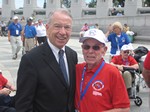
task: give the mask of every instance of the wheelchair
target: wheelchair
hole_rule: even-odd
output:
[[[141,106],[142,104],[142,100],[138,95],[138,94],[140,90],[140,86],[141,84],[144,80],[141,75],[139,71],[140,70],[136,70],[132,68],[127,67],[123,67],[124,71],[129,71],[131,74],[133,79],[132,83],[131,92],[131,96],[130,94],[129,98],[134,100],[134,102],[136,105],[137,106]],[[138,79],[137,81],[135,80]]]

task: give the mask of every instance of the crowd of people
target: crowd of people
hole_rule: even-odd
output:
[[[46,41],[46,27],[44,23],[43,25],[42,19],[40,19],[36,22],[34,24],[33,19],[32,17],[27,18],[26,23],[23,17],[20,22],[19,19],[17,16],[14,16],[13,19],[12,17],[8,23],[9,24],[7,28],[8,32],[8,41],[10,42],[12,49],[12,59],[16,60],[15,59],[18,57],[18,52],[22,49],[24,53],[22,54],[24,54],[28,53],[31,49],[42,44]],[[25,23],[27,24],[24,24]]]
[[[0,108],[1,112],[75,112],[112,112],[130,112],[130,101],[129,101],[131,89],[132,81],[134,78],[132,73],[123,69],[126,67],[137,69],[139,68],[138,64],[132,55],[134,55],[132,45],[127,34],[123,30],[123,25],[119,22],[114,22],[105,34],[100,29],[98,24],[95,24],[91,29],[86,22],[81,30],[79,41],[82,45],[81,46],[82,52],[85,62],[78,63],[78,56],[76,51],[70,48],[67,44],[71,36],[73,20],[69,11],[65,9],[58,9],[50,13],[46,25],[43,24],[42,19],[39,19],[35,25],[32,17],[27,18],[27,23],[23,29],[16,16],[12,17],[12,21],[8,27],[8,41],[10,42],[12,49],[12,59],[16,59],[21,48],[24,44],[25,50],[25,55],[22,56],[19,67],[17,77],[17,90],[12,86],[7,79],[3,77],[2,72],[0,75],[0,97],[6,97],[10,99],[7,105],[0,101]],[[150,66],[148,62],[150,59],[150,52],[146,58],[144,65],[143,75],[148,86],[150,87]],[[108,49],[110,49],[110,63],[105,62],[104,57]],[[13,98],[9,96],[11,91],[16,91],[16,94]],[[111,48],[107,48],[107,42],[111,42]]]

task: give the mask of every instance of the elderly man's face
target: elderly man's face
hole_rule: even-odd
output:
[[[84,58],[88,66],[88,69],[90,65],[90,69],[91,69],[98,65],[105,54],[107,50],[107,47],[105,45],[94,39],[88,39],[84,41],[82,46],[82,50]]]
[[[127,59],[130,53],[130,50],[124,50],[126,51],[121,51],[121,54],[123,59]]]
[[[47,35],[51,43],[55,46],[59,48],[61,48],[67,43],[70,38],[71,33],[72,29],[72,17],[71,19],[68,15],[58,12],[56,12],[53,16],[53,18],[51,22],[51,23],[46,26],[47,30]]]

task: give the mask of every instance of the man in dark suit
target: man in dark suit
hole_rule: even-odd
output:
[[[74,103],[75,81],[75,66],[77,63],[77,54],[75,51],[68,47],[66,45],[70,37],[72,29],[72,18],[70,14],[67,10],[63,9],[59,9],[49,14],[49,19],[46,26],[47,32],[47,40],[45,43],[38,47],[33,49],[27,54],[23,56],[21,60],[20,65],[18,72],[17,84],[16,101],[16,105],[15,105],[17,112],[74,112]],[[67,81],[66,81],[62,72],[66,70],[61,70],[59,63],[59,57],[58,53],[61,48],[65,53],[64,54],[64,59],[67,75]]]

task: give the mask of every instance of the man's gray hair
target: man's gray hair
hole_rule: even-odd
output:
[[[50,23],[52,20],[53,15],[57,12],[59,12],[69,16],[71,19],[72,17],[72,16],[70,12],[66,9],[62,8],[58,8],[60,9],[57,9],[53,11],[50,12],[48,16],[48,17],[47,21],[48,19],[47,23]]]

